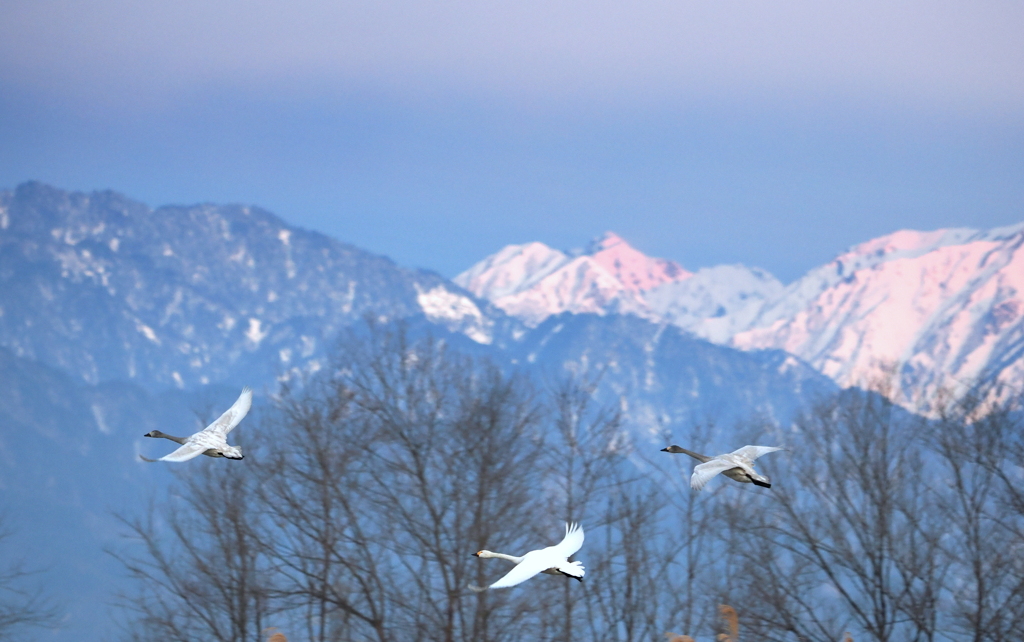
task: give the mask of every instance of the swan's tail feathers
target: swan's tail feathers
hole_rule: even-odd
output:
[[[760,480],[756,478],[751,478],[752,483],[758,486],[767,488],[771,488],[771,483],[766,480]]]
[[[558,572],[568,577],[570,577],[582,582],[585,574],[585,569],[581,561],[577,561],[569,562],[567,561],[557,567]]]

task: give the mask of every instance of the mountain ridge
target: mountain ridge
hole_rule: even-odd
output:
[[[554,270],[529,272],[530,262],[508,260],[529,247],[534,254],[559,252],[537,243],[507,247],[473,266],[455,279],[467,289],[533,326],[559,313],[631,314],[657,323],[670,323],[713,342],[743,349],[780,349],[802,358],[841,386],[862,386],[896,367],[895,393],[901,403],[920,412],[933,412],[944,394],[961,395],[976,385],[1002,384],[1001,396],[1021,394],[1019,382],[1024,378],[1024,251],[1023,223],[989,230],[954,228],[929,231],[902,230],[857,244],[785,287],[764,270],[738,265],[703,268],[695,273],[682,270],[680,278],[667,278],[649,288],[634,287],[606,271],[601,296],[566,297],[547,278]],[[615,234],[605,233],[619,245],[629,245]],[[560,268],[565,262],[532,262]],[[532,307],[520,305],[522,301],[543,302]],[[488,286],[499,282],[505,284],[503,291]],[[644,256],[630,247],[630,254]]]
[[[66,192],[34,181],[0,194],[0,344],[19,354],[74,373],[89,383],[126,378],[152,387],[205,385],[254,368],[283,370],[316,368],[326,340],[340,328],[371,312],[391,318],[421,314],[483,342],[490,340],[494,323],[502,321],[500,313],[435,273],[398,267],[393,261],[319,234],[291,226],[261,208],[238,205],[163,206],[155,210],[114,192]]]
[[[647,257],[630,246],[616,234],[610,232],[592,242],[586,251],[577,254],[561,252],[538,242],[521,245],[511,245],[478,263],[454,278],[453,282],[531,326],[536,326],[549,316],[563,312],[604,314],[609,312],[632,314],[647,318],[652,314],[641,293],[663,284],[687,279],[692,275],[675,262]]]
[[[835,384],[796,358],[777,350],[743,352],[695,338],[672,327],[632,315],[583,313],[558,315],[532,328],[434,273],[397,267],[392,261],[318,234],[295,228],[257,207],[208,204],[151,208],[114,192],[66,192],[37,182],[0,193],[0,375],[10,382],[0,390],[0,498],[19,530],[6,544],[36,560],[62,609],[63,628],[39,633],[38,640],[113,639],[108,592],[130,592],[117,561],[102,552],[129,547],[113,514],[138,515],[149,494],[165,491],[176,473],[191,470],[140,462],[138,454],[160,455],[164,443],[142,437],[150,429],[181,435],[198,428],[197,418],[228,407],[244,384],[256,390],[253,408],[231,443],[252,444],[261,415],[285,377],[297,385],[331,364],[332,354],[373,324],[406,327],[412,340],[428,335],[460,352],[468,352],[530,377],[538,386],[578,375],[594,383],[598,403],[622,412],[624,429],[640,448],[661,442],[665,432],[713,419],[724,439],[750,416],[785,424],[801,407],[810,391],[831,392]],[[610,237],[587,257],[564,255],[557,260],[593,271],[609,284],[625,277],[636,291],[682,282],[684,272],[665,262],[640,260]],[[194,470],[226,461],[201,458],[188,464]]]

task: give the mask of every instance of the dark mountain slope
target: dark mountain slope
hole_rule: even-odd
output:
[[[202,205],[151,209],[113,192],[76,193],[28,182],[12,192],[0,192],[0,343],[17,354],[57,367],[91,383],[128,379],[154,389],[168,386],[187,387],[224,380],[239,372],[270,377],[295,366],[308,367],[320,352],[324,338],[367,313],[394,319],[426,311],[432,320],[454,328],[487,333],[475,324],[486,322],[470,297],[434,273],[401,268],[388,259],[314,233],[292,227],[266,211],[251,207]]]

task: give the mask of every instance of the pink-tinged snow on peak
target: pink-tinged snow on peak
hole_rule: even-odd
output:
[[[549,316],[565,312],[602,314],[614,312],[651,316],[651,312],[643,298],[643,292],[664,284],[685,279],[693,275],[674,262],[648,257],[631,246],[619,236],[609,232],[592,243],[587,253],[575,256],[553,249],[539,242],[507,246],[454,278],[455,282],[477,296],[487,299],[506,312],[532,325],[538,324]]]
[[[959,393],[978,380],[997,379],[1019,390],[1024,379],[1024,361],[1020,357],[1024,334],[1024,224],[982,232],[961,229],[926,232],[902,231],[859,245],[790,286],[774,304],[767,306],[751,329],[735,334],[732,344],[743,349],[779,348],[799,356],[842,385],[866,385],[887,365],[896,365],[901,373],[896,383],[900,402],[918,411],[930,412],[940,392]]]
[[[531,287],[534,283],[570,260],[569,256],[540,242],[534,242],[521,245],[509,245],[452,279],[457,284],[476,295],[493,301]]]
[[[920,256],[941,247],[952,245],[959,245],[978,238],[987,236],[987,233],[967,228],[952,228],[930,231],[902,230],[856,245],[836,258],[833,262],[843,265],[851,266],[855,269],[891,260]]]
[[[800,279],[790,284],[775,302],[764,307],[758,317],[749,327],[767,327],[779,321],[789,319],[818,299],[821,295],[858,272],[875,269],[889,262],[906,259],[913,259],[947,247],[955,247],[974,242],[986,242],[1001,243],[1018,236],[1024,229],[1023,223],[1015,225],[981,231],[967,228],[951,228],[925,232],[910,230],[902,230],[854,246],[828,263],[813,269]]]
[[[591,246],[589,253],[592,259],[611,274],[627,289],[638,294],[667,283],[683,280],[693,275],[674,262],[664,259],[648,257],[631,246],[619,236],[611,232],[606,232],[604,236],[594,242]]]

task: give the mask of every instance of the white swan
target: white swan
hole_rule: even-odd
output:
[[[477,592],[492,588],[503,588],[517,585],[540,573],[563,575],[582,581],[585,574],[585,568],[580,561],[569,562],[568,558],[580,550],[584,541],[584,531],[580,525],[566,523],[566,535],[559,544],[541,549],[531,551],[520,557],[482,550],[472,555],[482,558],[499,558],[513,562],[517,565],[502,578],[487,587],[468,586],[472,590]]]
[[[690,483],[691,488],[698,491],[702,489],[711,478],[721,473],[734,480],[744,483],[750,483],[767,488],[772,487],[768,477],[757,473],[754,469],[754,461],[763,455],[783,449],[778,447],[748,445],[729,453],[710,457],[673,445],[661,450],[668,453],[686,454],[702,462],[694,468]]]
[[[201,455],[239,460],[243,459],[241,447],[227,445],[226,435],[241,422],[251,408],[252,390],[245,386],[235,403],[215,421],[203,430],[194,434],[187,438],[176,437],[155,430],[143,436],[155,438],[166,438],[183,445],[173,452],[156,460],[140,455],[141,459],[148,462],[166,461],[171,462],[184,462]]]

